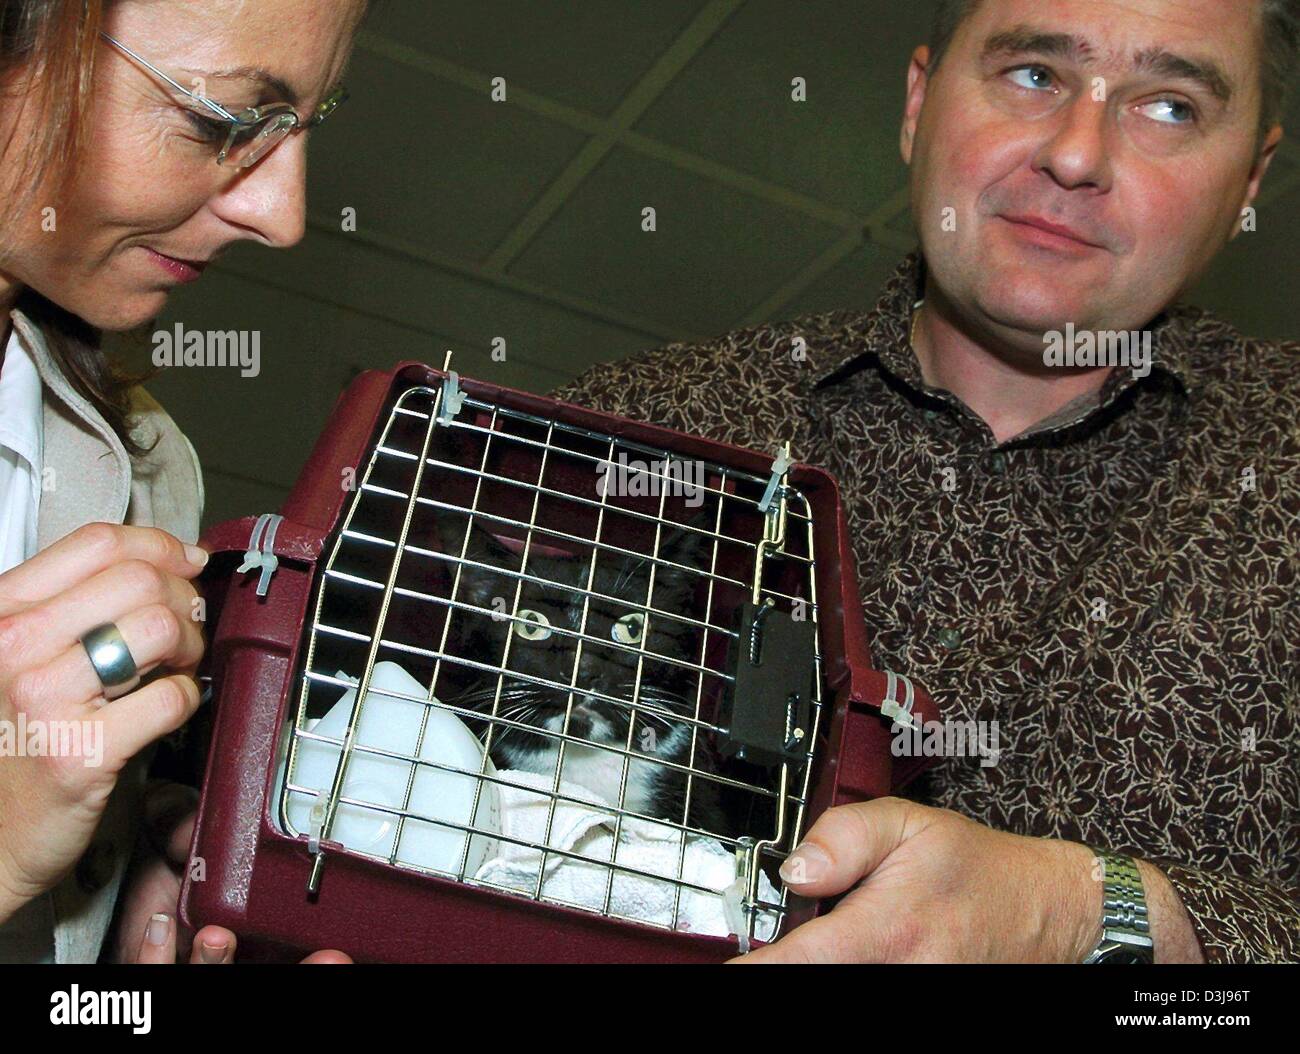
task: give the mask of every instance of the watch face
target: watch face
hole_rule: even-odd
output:
[[[1150,950],[1117,942],[1110,947],[1100,950],[1093,961],[1097,963],[1108,964],[1148,964],[1152,962],[1152,957]]]
[[[1146,960],[1127,949],[1116,949],[1102,955],[1098,961],[1104,964],[1143,964]]]

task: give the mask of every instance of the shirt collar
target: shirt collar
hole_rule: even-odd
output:
[[[884,369],[917,390],[928,390],[909,339],[913,308],[924,296],[927,267],[920,251],[907,255],[888,280],[873,310],[857,317],[845,329],[847,336],[813,380],[816,391],[836,385],[877,362]],[[1196,378],[1191,363],[1195,340],[1195,323],[1206,315],[1200,308],[1176,304],[1162,312],[1148,327],[1152,333],[1152,376],[1158,372],[1174,377],[1188,394],[1195,388]],[[1137,382],[1128,371],[1117,371],[1105,387],[1107,400]]]
[[[26,460],[38,474],[42,466],[42,387],[40,375],[18,327],[14,326],[10,330],[3,361],[0,365],[0,444],[9,448]]]
[[[42,459],[64,477],[75,478],[82,472],[91,484],[55,487],[42,496],[39,528],[42,547],[83,523],[95,520],[124,523],[130,502],[133,473],[129,455],[105,418],[71,385],[51,353],[41,328],[18,307],[9,312],[13,328],[23,341],[42,383]]]

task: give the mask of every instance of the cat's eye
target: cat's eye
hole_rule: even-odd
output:
[[[640,612],[627,615],[616,621],[611,628],[611,635],[614,640],[621,643],[634,645],[640,643],[644,632],[645,614]]]
[[[514,623],[514,630],[521,638],[531,641],[538,641],[547,639],[551,636],[552,630],[548,619],[542,613],[529,609],[520,609],[518,616],[520,620]]]

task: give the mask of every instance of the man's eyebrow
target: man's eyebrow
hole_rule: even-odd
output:
[[[1093,45],[1084,38],[1073,34],[1041,30],[1031,26],[1021,25],[990,36],[983,47],[982,58],[986,60],[997,55],[1011,55],[1028,53],[1066,58],[1083,65],[1091,61],[1095,53]],[[1138,52],[1134,60],[1134,69],[1138,72],[1186,80],[1199,84],[1220,101],[1226,103],[1232,98],[1232,87],[1221,66],[1212,59],[1181,56],[1158,46]]]
[[[300,105],[299,95],[285,80],[261,67],[249,66],[242,66],[226,69],[212,71],[207,75],[214,79],[240,79],[252,81],[265,89],[278,102],[285,102],[296,108]]]
[[[991,35],[983,46],[982,59],[988,59],[992,56],[1031,53],[1067,58],[1083,63],[1091,60],[1093,48],[1087,40],[1079,36],[1067,33],[1045,31],[1022,25]]]
[[[1142,72],[1191,81],[1199,84],[1207,90],[1217,99],[1225,104],[1232,99],[1233,90],[1221,67],[1211,59],[1180,56],[1161,48],[1154,48],[1138,53],[1135,59],[1135,69]]]

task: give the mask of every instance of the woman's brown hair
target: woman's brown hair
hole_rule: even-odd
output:
[[[44,188],[55,196],[70,183],[84,146],[99,32],[105,0],[0,0],[0,93],[16,111],[8,116],[9,132],[0,148],[5,183],[11,190],[10,201],[0,203],[0,230],[25,214],[41,177],[54,173],[55,183]],[[70,383],[103,417],[131,455],[140,456],[149,450],[131,438],[131,389],[147,377],[127,376],[103,351],[99,331],[29,288],[21,293],[16,305],[43,331],[52,357]],[[18,124],[33,130],[24,142],[14,142]]]

